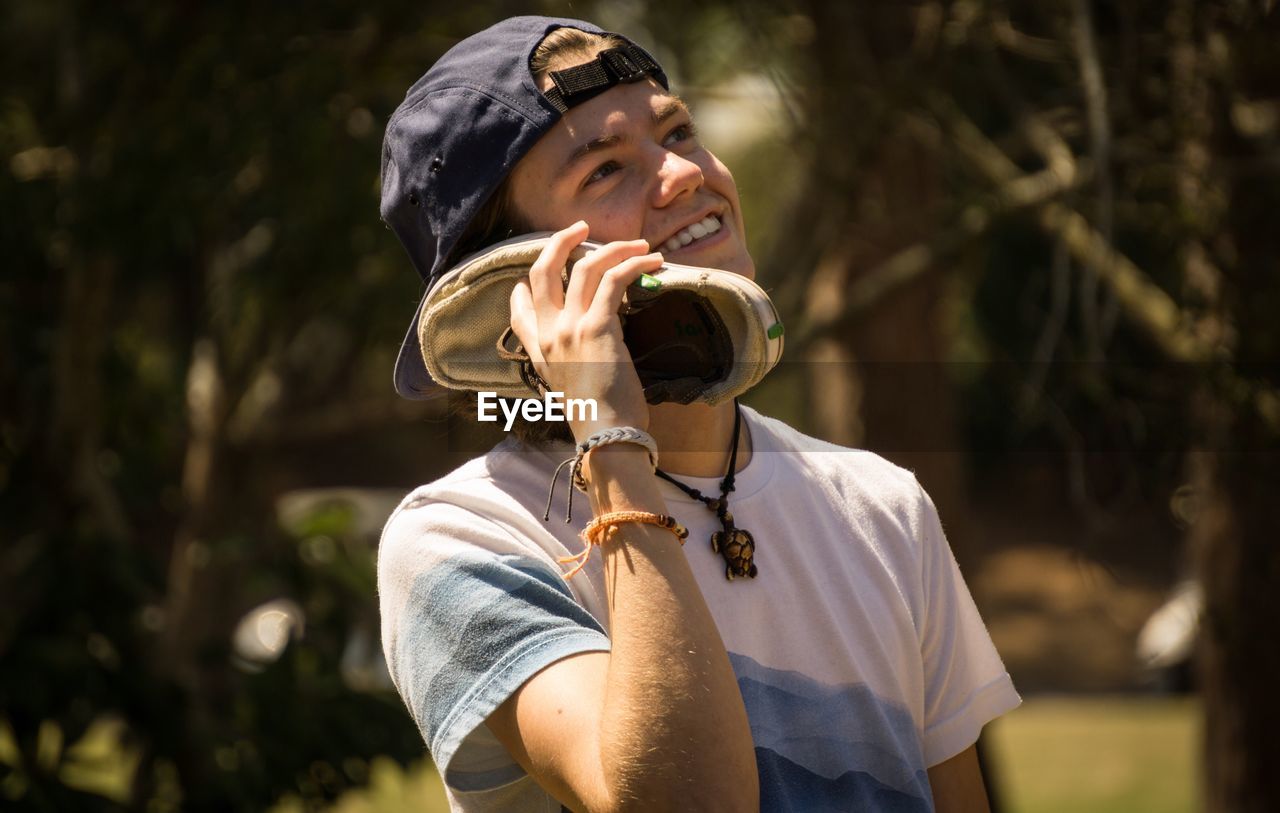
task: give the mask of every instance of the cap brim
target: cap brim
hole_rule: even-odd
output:
[[[425,400],[444,395],[448,391],[432,379],[425,366],[419,340],[419,322],[426,300],[425,294],[419,305],[407,332],[394,368],[394,385],[398,395],[411,400]]]

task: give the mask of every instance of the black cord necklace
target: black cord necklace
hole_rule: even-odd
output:
[[[744,529],[735,528],[733,516],[728,509],[728,495],[735,489],[736,461],[741,424],[740,406],[735,398],[734,403],[735,418],[727,472],[721,484],[721,495],[717,498],[704,496],[701,492],[678,481],[660,469],[656,470],[657,476],[672,484],[692,498],[702,502],[715,513],[723,529],[712,534],[711,547],[713,551],[722,555],[726,563],[726,578],[731,581],[736,577],[756,578],[758,570],[753,561],[755,546],[752,534]]]

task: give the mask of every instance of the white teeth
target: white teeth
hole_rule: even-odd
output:
[[[683,229],[663,244],[663,249],[668,252],[673,252],[697,240],[719,231],[723,225],[717,216],[711,215],[701,221]]]

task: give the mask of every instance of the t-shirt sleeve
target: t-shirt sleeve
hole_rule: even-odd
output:
[[[490,713],[536,672],[558,660],[579,652],[608,650],[611,644],[599,622],[577,602],[547,554],[491,520],[449,503],[430,503],[401,508],[386,525],[379,548],[378,577],[383,646],[392,679],[412,715],[446,783],[460,792],[496,788],[523,777],[522,771],[483,723]]]
[[[921,488],[918,520],[921,542],[924,607],[921,641],[925,691],[923,747],[926,767],[932,767],[956,755],[975,743],[984,724],[1018,706],[1021,701],[979,614],[943,532],[934,504]]]

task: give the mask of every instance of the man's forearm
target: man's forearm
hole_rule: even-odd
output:
[[[758,781],[753,744],[745,709],[724,645],[675,535],[653,526],[626,524],[603,547],[612,647],[600,734],[602,766],[607,784],[622,796],[617,801],[650,810],[674,807],[677,798],[681,809],[749,810],[758,807]],[[666,513],[667,509],[643,450],[620,445],[593,450],[590,460],[591,499],[596,512],[632,510]]]

